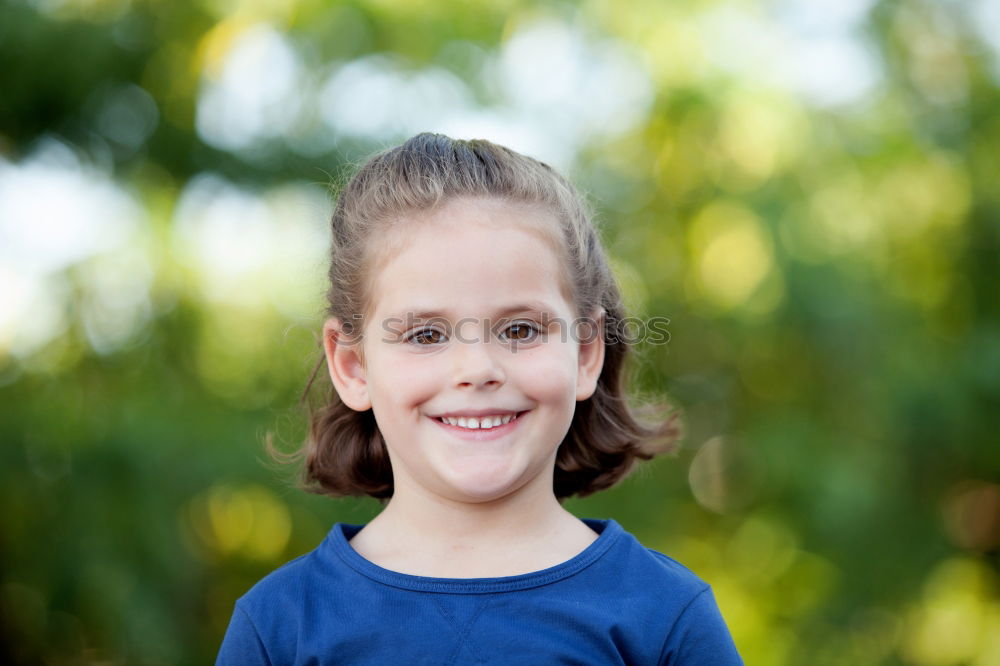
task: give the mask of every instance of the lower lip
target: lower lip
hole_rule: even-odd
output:
[[[521,412],[513,419],[507,423],[488,429],[472,429],[448,424],[441,421],[436,418],[432,418],[433,421],[447,432],[455,436],[468,441],[491,441],[502,437],[509,433],[518,426],[522,419],[526,416],[527,412]]]

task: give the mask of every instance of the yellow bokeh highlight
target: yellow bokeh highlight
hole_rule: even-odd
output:
[[[809,231],[815,238],[814,248],[818,249],[827,257],[836,257],[845,253],[862,251],[867,255],[877,250],[881,243],[883,230],[878,217],[878,211],[874,209],[865,185],[865,179],[861,173],[853,170],[845,170],[825,178],[822,182],[814,184],[805,218],[801,223],[808,225]]]
[[[775,666],[782,666],[788,663],[788,653],[795,639],[782,624],[768,611],[766,603],[762,603],[762,596],[742,585],[728,574],[726,570],[711,573],[710,577],[713,591],[720,609],[741,655],[747,664],[767,664]]]
[[[707,48],[698,27],[697,16],[676,5],[656,0],[639,0],[629,3],[629,11],[622,11],[622,4],[611,0],[588,0],[583,9],[585,14],[595,25],[599,25],[625,42],[634,46],[642,55],[651,77],[659,88],[679,87],[689,85],[696,85],[703,81],[708,68]]]
[[[996,575],[986,564],[973,558],[955,557],[939,564],[925,583],[922,602],[911,610],[902,650],[904,656],[911,662],[920,666],[949,666],[962,664],[999,665],[1000,647],[995,637],[1000,635],[1000,605]]]
[[[789,247],[808,260],[836,259],[848,254],[862,255],[875,263],[890,267],[895,265],[894,247],[918,244],[940,245],[931,234],[952,233],[966,219],[971,203],[970,183],[953,157],[944,152],[909,157],[873,173],[865,173],[853,168],[843,168],[809,184],[811,192],[804,212],[796,219],[787,221],[797,227],[783,230],[783,237],[789,240]]]
[[[642,35],[638,41],[649,65],[651,74],[658,87],[665,88],[678,87],[695,84],[704,76],[708,68],[705,44],[695,25],[687,17],[675,16],[667,20],[652,22],[647,21]],[[642,14],[628,12],[638,19]]]
[[[979,643],[977,655],[973,662],[973,666],[1000,666],[1000,603],[993,602],[984,607],[983,624],[984,631]]]
[[[200,0],[200,4],[213,15],[220,18],[230,19],[237,17],[242,20],[257,21],[268,21],[280,23],[286,22],[290,19],[303,3],[298,0]]]
[[[281,323],[273,311],[220,306],[205,315],[202,321],[195,353],[195,359],[198,376],[207,390],[237,406],[251,408],[267,404],[274,399],[283,369],[281,365],[286,359],[281,355],[283,340],[279,327]],[[252,364],[247,364],[247,359],[255,359]]]
[[[965,219],[971,204],[971,186],[956,157],[946,153],[933,153],[903,161],[886,172],[873,190],[880,219],[885,221],[888,233],[897,238],[917,237],[934,227],[953,227]]]
[[[220,484],[212,487],[192,500],[187,511],[187,519],[200,547],[213,554],[226,557],[238,555],[252,560],[271,562],[279,559],[288,543],[292,528],[290,512],[286,506],[274,493],[260,485],[235,486]]]
[[[693,257],[694,281],[698,292],[705,300],[722,309],[729,309],[748,305],[751,298],[774,272],[774,253],[772,244],[758,217],[746,207],[727,201],[717,201],[708,205],[696,215],[689,229],[688,237]],[[770,309],[776,304],[769,298],[763,309]]]
[[[750,516],[733,535],[726,549],[726,559],[735,574],[739,576],[745,583],[753,585],[765,585],[769,584],[787,572],[795,561],[799,554],[797,537],[785,526],[775,521],[757,516]]]
[[[204,35],[198,43],[194,51],[194,56],[191,61],[191,74],[196,75],[200,74],[211,80],[217,80],[221,75],[221,71],[227,55],[239,38],[252,25],[252,20],[245,16],[234,16],[218,23]]]
[[[425,17],[443,11],[443,6],[430,0],[415,0],[404,2],[397,0],[364,0],[362,4],[373,10],[381,12],[391,12],[397,16],[408,16]],[[456,13],[460,10],[452,6],[449,11]],[[483,10],[488,9],[484,5]]]
[[[742,91],[733,95],[723,110],[719,125],[717,141],[728,161],[720,183],[729,189],[744,190],[757,186],[793,161],[805,143],[806,124],[801,109],[789,101],[773,94],[752,93]]]
[[[750,513],[727,539],[721,540],[719,535],[707,538],[681,537],[653,546],[682,562],[709,583],[737,646],[746,663],[774,666],[798,666],[793,660],[798,642],[795,627],[820,610],[833,595],[841,573],[833,564],[821,556],[801,549],[797,535],[777,517],[759,513]],[[869,611],[858,616],[858,621],[851,631],[836,630],[843,654],[849,651],[852,656],[884,656],[895,647],[895,617],[886,612]],[[851,640],[857,645],[844,645]]]

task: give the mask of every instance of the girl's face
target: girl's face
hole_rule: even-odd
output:
[[[415,492],[474,504],[499,499],[515,493],[551,494],[555,455],[571,423],[577,401],[591,397],[603,363],[603,340],[577,339],[574,309],[564,293],[560,261],[551,246],[534,227],[555,222],[544,212],[495,200],[455,200],[420,220],[404,221],[397,250],[377,269],[372,296],[372,318],[364,324],[363,359],[356,367],[355,409],[371,407],[388,447],[397,498]],[[470,416],[495,417],[473,429],[468,421]],[[493,426],[497,416],[508,423]]]

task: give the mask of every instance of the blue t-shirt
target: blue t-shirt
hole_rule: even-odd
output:
[[[583,520],[600,536],[583,551],[564,563],[532,573],[504,577],[455,579],[417,576],[386,570],[361,557],[347,541],[363,526],[337,523],[317,549],[292,561],[265,577],[238,601],[216,662],[217,666],[353,664],[598,664],[724,666],[743,664],[708,585],[675,560],[643,546],[614,520]]]

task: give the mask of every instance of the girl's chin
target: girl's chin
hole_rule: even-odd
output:
[[[451,499],[472,504],[481,504],[512,497],[525,490],[527,486],[522,480],[513,475],[507,478],[499,478],[494,474],[485,474],[481,475],[464,475],[460,478],[451,479],[446,492]]]

